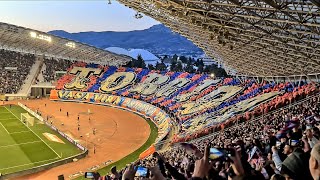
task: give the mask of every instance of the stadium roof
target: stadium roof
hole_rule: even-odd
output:
[[[278,76],[301,75],[320,73],[320,0],[211,0],[161,0],[157,1],[151,0],[117,0],[120,2],[159,21],[192,41],[206,52],[210,56],[215,58],[223,63],[225,67],[236,70],[238,74],[254,76]]]
[[[86,44],[63,38],[35,30],[8,24],[4,23],[0,23],[0,47],[4,49],[8,49],[22,52],[35,54],[40,55],[45,55],[49,57],[53,57],[72,60],[78,60],[109,65],[114,65],[116,66],[124,64],[132,59],[131,57],[120,55],[91,46]]]

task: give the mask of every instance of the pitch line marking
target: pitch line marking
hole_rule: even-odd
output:
[[[20,119],[5,106],[4,106],[7,111],[11,112],[17,119],[19,121],[24,125],[31,131],[41,140],[44,142],[42,143],[45,143],[47,147],[48,147],[60,158],[61,158],[59,154],[51,147],[37,134],[29,127],[20,121]]]
[[[23,131],[8,133],[11,134],[17,134],[21,133],[32,132],[28,130],[29,131]]]
[[[21,143],[17,144],[13,144],[4,146],[0,146],[0,148],[4,148],[9,147],[22,145],[26,144],[30,144],[39,142],[43,142],[41,141],[30,141],[32,142]]]
[[[5,130],[8,134],[10,134],[6,128],[5,128],[1,122],[0,123],[1,125]]]
[[[16,120],[16,117],[12,117],[14,118],[0,118],[0,120]]]
[[[28,165],[36,165],[34,164],[39,163],[53,160],[58,159],[60,158],[57,157],[55,158],[54,158],[46,160],[34,162],[20,165],[8,167],[9,168],[4,168],[0,169],[0,171],[14,168]],[[41,166],[43,166],[42,164]]]
[[[17,119],[15,118],[3,118],[5,119],[0,119],[0,121],[15,120]]]

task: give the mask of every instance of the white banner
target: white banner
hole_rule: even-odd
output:
[[[33,111],[24,105],[22,103],[18,102],[18,105],[28,112],[29,113],[33,115],[35,117],[41,121],[44,121],[42,117],[38,114]]]
[[[18,70],[17,67],[6,67],[3,69],[8,70],[13,70],[17,71]]]

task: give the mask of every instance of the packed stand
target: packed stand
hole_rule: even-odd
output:
[[[56,71],[65,71],[71,66],[72,62],[68,60],[58,59],[51,58],[47,58],[43,60],[46,67],[45,70],[42,71],[42,74],[45,82],[51,82],[55,80]]]
[[[112,94],[142,100],[165,110],[171,117],[176,118],[176,124],[180,129],[178,139],[174,139],[173,148],[163,153],[155,153],[150,157],[131,165],[124,171],[118,172],[113,167],[112,172],[112,179],[134,179],[137,169],[137,165],[147,167],[151,172],[152,179],[292,179],[320,179],[320,147],[317,143],[320,137],[319,127],[320,123],[319,108],[319,85],[315,83],[299,82],[271,82],[263,81],[259,83],[252,79],[242,80],[236,78],[212,79],[207,75],[182,72],[153,71],[137,68],[128,68],[80,63],[76,66],[91,68],[100,68],[104,72],[98,75],[85,77],[87,86],[77,91],[106,93],[101,91],[101,83],[117,72],[134,72],[135,80],[128,85],[110,92]],[[171,94],[167,96],[158,96],[154,93],[143,96],[132,89],[144,83],[151,84],[147,79],[149,74],[158,73],[157,78],[170,79],[160,86],[158,90],[169,84],[176,79],[184,78],[189,82],[178,88]],[[183,103],[189,103],[200,99],[211,93],[215,96],[220,87],[231,88],[236,93],[213,106],[205,106],[197,111],[181,116],[183,110]],[[71,82],[76,74],[68,74],[60,79],[56,89],[63,89],[65,83]],[[253,98],[260,98],[264,101],[256,101],[243,109],[239,108],[244,101],[251,102]],[[191,94],[190,99],[178,102],[176,97],[185,94]],[[190,143],[175,143],[178,142],[186,142],[209,134],[210,137]],[[203,88],[204,81],[213,83]],[[266,94],[272,98],[261,98]],[[252,121],[257,117],[263,117],[259,120]],[[289,105],[290,109],[280,109]],[[198,116],[206,117],[199,121]],[[202,128],[198,128],[198,125],[206,125]],[[139,174],[143,167],[138,167]],[[306,102],[298,102],[307,98]],[[224,117],[228,112],[230,116]],[[310,152],[311,157],[309,162]]]
[[[35,62],[35,56],[31,54],[23,54],[18,52],[3,50],[4,49],[0,50],[0,82],[0,94],[2,94],[17,93],[20,89],[29,73],[32,66]]]
[[[320,96],[318,95],[296,105],[290,107],[267,115],[261,119],[256,121],[251,121],[225,130],[208,138],[190,143],[179,143],[169,150],[163,153],[154,153],[149,158],[139,161],[127,166],[125,170],[116,171],[116,168],[112,168],[111,173],[105,178],[110,179],[176,179],[180,180],[189,179],[211,179],[215,180],[234,179],[243,179],[262,180],[266,179],[279,180],[285,179],[302,180],[320,179],[320,145],[319,141],[320,137]],[[141,177],[141,173],[136,173],[145,167],[149,169],[146,174],[147,178]]]

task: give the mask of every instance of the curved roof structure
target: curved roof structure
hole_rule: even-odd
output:
[[[212,0],[117,0],[120,2],[159,21],[192,41],[206,52],[209,56],[213,57],[222,62],[224,66],[236,70],[238,74],[254,76],[278,76],[301,75],[320,73],[320,0]]]
[[[132,59],[131,57],[120,55],[97,48],[89,45],[59,37],[39,31],[17,26],[4,23],[0,23],[0,48],[6,49],[39,55],[46,55],[44,56],[59,58],[73,60],[79,60],[84,61],[89,63],[91,62],[103,64],[108,65],[113,65],[117,66],[125,64]]]

